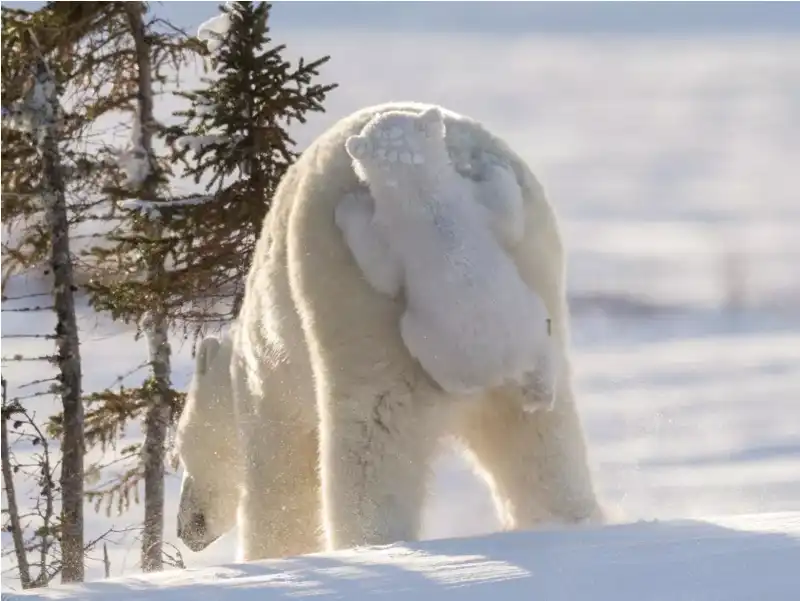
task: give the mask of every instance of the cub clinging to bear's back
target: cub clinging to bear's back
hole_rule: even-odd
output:
[[[442,112],[434,108],[420,113],[392,111],[375,116],[358,134],[348,138],[345,145],[360,178],[366,183],[370,191],[347,196],[336,210],[336,220],[366,278],[375,289],[392,297],[403,291],[407,308],[400,321],[401,335],[411,354],[446,392],[467,395],[508,385],[521,387],[523,403],[528,410],[551,406],[555,393],[556,368],[547,311],[540,297],[531,290],[520,277],[515,264],[498,239],[503,231],[493,226],[514,215],[497,215],[498,207],[522,206],[522,194],[511,169],[498,164],[480,184],[455,172],[445,142],[445,127]]]

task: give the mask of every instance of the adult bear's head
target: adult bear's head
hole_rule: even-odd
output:
[[[195,372],[187,395],[187,399],[177,427],[176,450],[184,469],[177,520],[178,537],[193,551],[202,550],[235,526],[241,482],[239,465],[241,460],[234,408],[231,375],[231,343],[228,336],[221,340],[210,336],[202,341],[197,351]]]

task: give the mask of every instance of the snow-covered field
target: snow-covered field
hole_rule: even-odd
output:
[[[800,204],[795,182],[800,149],[800,40],[787,36],[724,38],[498,36],[305,31],[278,38],[299,55],[332,54],[324,79],[342,85],[331,95],[326,115],[313,117],[296,138],[303,144],[332,121],[361,106],[395,98],[435,102],[483,120],[504,137],[532,164],[560,213],[568,247],[576,380],[599,492],[625,521],[800,511]],[[561,599],[763,599],[789,601],[800,589],[793,565],[800,565],[797,513],[705,522],[641,523],[595,532],[499,535],[467,541],[447,540],[358,554],[347,553],[93,585],[49,598],[137,600],[164,586],[162,601],[191,598],[242,600],[321,595],[352,599],[372,591],[387,599],[485,599],[491,597]],[[497,529],[488,494],[454,452],[441,456],[426,513],[425,538],[449,538],[491,533]],[[103,388],[146,356],[145,343],[132,341],[130,332],[86,313],[80,318],[87,389]],[[198,555],[182,549],[190,568],[231,563],[235,537],[231,534]],[[131,538],[109,549],[113,576],[136,573],[139,549]],[[90,538],[111,526],[136,522],[138,511],[111,519],[88,508]],[[189,347],[175,348],[175,384],[185,386],[191,370]],[[166,536],[174,544],[178,476],[170,476]],[[13,387],[31,378],[36,368],[4,363],[3,373]],[[51,327],[3,314],[3,334]],[[3,357],[31,348],[19,340],[5,340]],[[88,576],[99,579],[103,567],[91,562]]]
[[[91,583],[81,586],[4,596],[5,601],[104,601],[109,598],[130,601],[182,601],[189,598],[200,601],[276,601],[280,599],[326,599],[437,600],[482,601],[489,599],[544,599],[548,601],[639,601],[643,600],[740,601],[753,600],[792,601],[800,590],[794,572],[800,560],[800,512],[665,522],[646,522],[582,531],[497,534],[478,538],[395,545],[270,561],[168,572],[145,578],[140,577]]]

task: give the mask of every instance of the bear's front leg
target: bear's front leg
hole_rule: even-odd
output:
[[[325,186],[317,199],[296,201],[289,224],[288,253],[292,292],[300,318],[311,362],[319,426],[319,469],[322,492],[322,520],[327,550],[418,538],[428,467],[441,428],[436,409],[443,406],[433,384],[409,354],[400,337],[398,325],[402,308],[392,299],[376,291],[366,280],[332,216],[342,201]]]
[[[303,431],[292,427],[288,419],[263,422],[252,429],[249,438],[243,493],[240,503],[238,533],[239,539],[238,560],[245,561],[301,555],[320,551],[323,546],[319,516],[319,482],[317,470],[318,447],[315,432]]]
[[[399,293],[402,282],[402,267],[399,260],[393,254],[379,227],[373,222],[374,202],[367,192],[358,192],[346,195],[335,208],[335,221],[342,233],[355,261],[363,273],[366,280],[375,290],[390,297],[394,297]]]

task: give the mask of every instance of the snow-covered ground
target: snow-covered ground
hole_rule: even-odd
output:
[[[327,104],[328,114],[314,117],[296,136],[304,144],[332,121],[361,106],[391,99],[412,99],[439,103],[482,120],[507,139],[531,163],[559,211],[570,256],[569,273],[577,387],[600,494],[626,521],[800,511],[800,205],[795,181],[800,150],[800,40],[787,36],[734,38],[538,37],[349,32],[319,30],[278,38],[299,55],[333,54],[323,79],[341,83]],[[510,598],[583,599],[789,599],[791,569],[798,561],[797,514],[707,523],[672,522],[614,527],[605,533],[525,534],[419,544],[361,555],[348,553],[276,563],[220,568],[134,581],[91,585],[71,598],[92,600],[122,591],[119,600],[143,599],[154,585],[184,596],[216,599],[227,586],[232,600],[269,599],[267,591],[296,596],[327,593],[341,598],[396,587],[395,597],[486,599],[509,592]],[[425,538],[450,538],[490,533],[498,528],[487,492],[454,452],[441,456],[426,513]],[[133,342],[129,331],[84,312],[81,320],[86,389],[100,389],[147,356],[144,342]],[[235,536],[229,535],[198,555],[181,548],[189,567],[231,563]],[[131,537],[109,548],[113,577],[138,571],[138,548]],[[139,510],[110,518],[87,507],[90,536],[137,521]],[[185,387],[192,367],[188,345],[175,349],[175,384]],[[169,479],[166,536],[174,544],[178,476]],[[36,374],[37,366],[2,365],[12,389]],[[3,314],[3,334],[51,326]],[[32,348],[26,341],[4,340],[3,357]],[[102,577],[100,563],[89,563],[89,578]],[[209,582],[208,588],[185,589],[196,582]],[[129,428],[129,439],[139,437],[138,427]]]
[[[491,599],[544,599],[548,601],[640,601],[644,600],[741,601],[795,601],[799,588],[795,567],[800,564],[800,513],[787,513],[664,522],[646,522],[581,531],[496,534],[478,538],[394,545],[270,561],[168,572],[152,576],[113,580],[3,597],[7,601],[104,601],[111,598],[129,601],[175,601],[192,600],[263,601],[304,598],[327,599],[435,600],[484,601]]]

